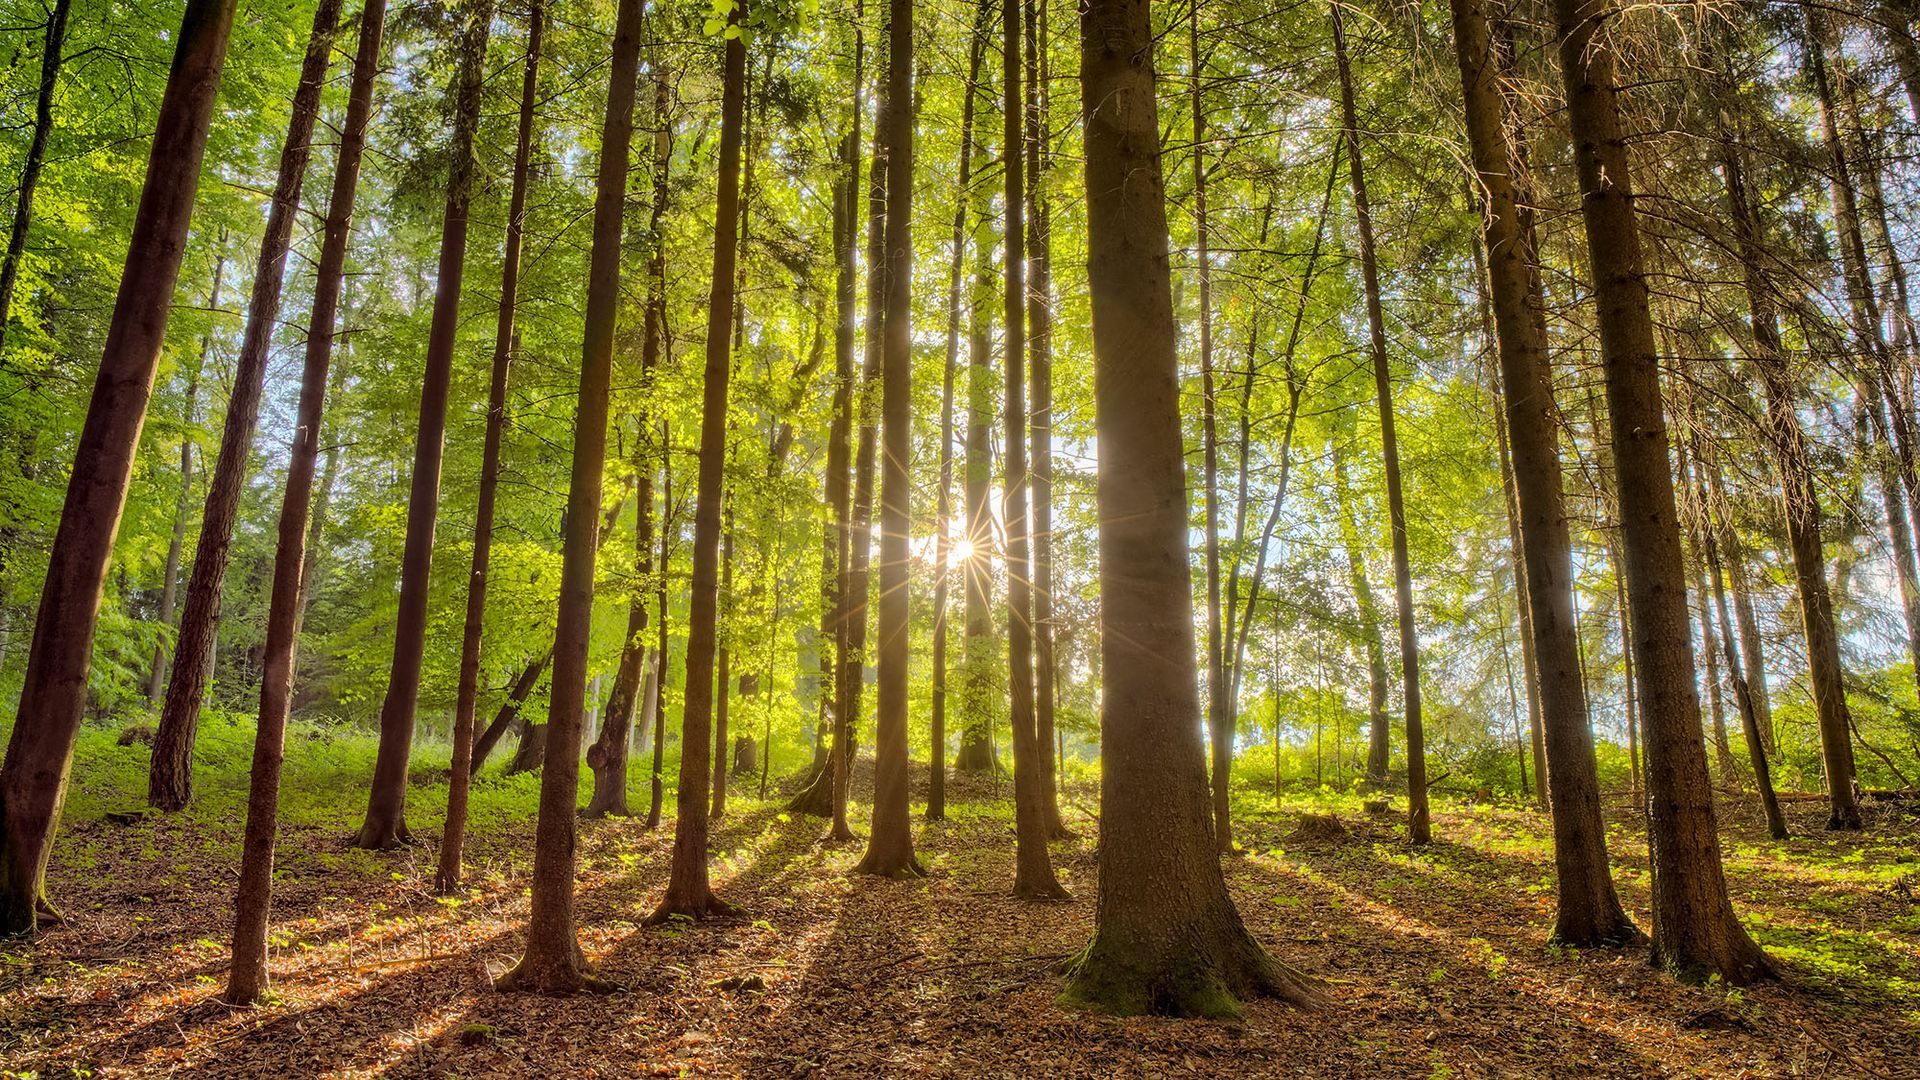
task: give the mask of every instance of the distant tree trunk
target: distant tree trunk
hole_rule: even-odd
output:
[[[198,355],[187,373],[186,401],[183,425],[188,429],[180,444],[180,488],[165,565],[158,620],[163,627],[172,628],[176,611],[180,570],[191,508],[194,472],[194,439],[191,430],[197,422],[200,378],[212,346],[212,335],[203,335]],[[156,646],[146,692],[149,703],[157,703],[163,694],[168,666],[168,649],[164,643]],[[223,250],[216,263],[214,280],[208,303],[210,309],[218,309],[226,259]]]
[[[1211,757],[1211,785],[1215,839],[1221,851],[1231,851],[1230,796],[1233,731],[1229,728],[1228,677],[1224,668],[1219,541],[1217,417],[1211,334],[1211,282],[1204,154],[1204,127],[1198,23],[1199,3],[1189,7],[1190,85],[1193,136],[1194,208],[1196,243],[1196,275],[1199,305],[1198,338],[1201,396],[1207,635],[1208,700],[1207,719]]]
[[[1028,297],[1032,458],[1030,475],[1033,521],[1035,692],[1036,741],[1039,749],[1042,804],[1050,838],[1069,836],[1059,812],[1055,757],[1058,662],[1055,653],[1052,425],[1052,318],[1051,223],[1045,181],[1050,168],[1048,104],[1049,68],[1046,52],[1046,0],[1027,0],[1024,5],[1026,98],[1025,119],[1030,281]]]
[[[716,697],[714,719],[712,768],[710,782],[711,795],[710,818],[717,819],[724,815],[727,793],[730,701],[733,694],[730,634],[725,627],[717,632],[718,641],[715,668]],[[733,599],[734,500],[738,495],[725,493],[726,507],[724,513],[723,538],[721,542],[719,595],[731,606]]]
[[[327,554],[322,542],[329,523],[328,519],[332,493],[338,477],[341,449],[336,438],[338,424],[336,419],[330,431],[324,433],[324,463],[321,468],[318,489],[313,495],[300,588],[301,622],[311,608],[313,597],[323,582]],[[336,399],[343,385],[347,354],[343,348],[342,363],[331,365],[330,381],[327,391],[329,398]]]
[[[708,861],[709,811],[708,804],[712,746],[711,716],[713,705],[722,514],[725,479],[728,389],[733,351],[728,322],[735,302],[742,135],[746,78],[744,42],[737,29],[724,44],[722,118],[718,163],[714,250],[705,351],[702,422],[698,461],[677,817],[669,881],[662,901],[646,921],[653,925],[677,917],[700,919],[732,912],[710,889]],[[727,25],[739,28],[745,21],[744,0],[731,7]]]
[[[620,269],[626,192],[642,30],[642,0],[619,0],[610,63],[610,80],[603,122],[584,319],[584,335],[557,616],[547,739],[549,753],[543,766],[533,861],[527,947],[519,962],[495,982],[496,990],[554,993],[612,989],[595,976],[577,941],[574,906],[579,759],[608,425],[615,329],[621,300]]]
[[[187,805],[192,795],[192,756],[200,710],[213,665],[220,613],[222,585],[231,550],[233,529],[249,467],[273,333],[278,324],[285,269],[335,33],[340,18],[341,0],[321,0],[315,11],[305,56],[291,106],[291,118],[253,279],[247,319],[224,423],[221,444],[209,485],[164,704],[157,725],[150,761],[148,803],[162,811],[178,811]]]
[[[1692,594],[1699,601],[1699,620],[1715,765],[1721,784],[1737,788],[1740,779],[1733,763],[1726,724],[1719,663],[1720,644],[1713,618],[1713,596],[1708,587],[1706,547],[1709,542],[1709,506],[1704,479],[1695,472],[1706,468],[1700,452],[1704,441],[1698,429],[1698,414],[1683,383],[1675,387],[1676,411],[1682,418],[1685,441],[1675,459],[1682,511],[1690,520],[1684,523],[1692,556],[1687,562]],[[1730,667],[1728,675],[1739,678],[1739,668]]]
[[[54,915],[44,896],[44,872],[88,695],[88,670],[107,567],[128,489],[191,218],[212,109],[234,13],[234,0],[188,0],[166,89],[157,119],[146,177],[99,370],[79,437],[60,521],[52,547],[15,722],[0,773],[0,934],[31,933],[38,914]]]
[[[1389,365],[1369,197],[1360,145],[1356,103],[1340,6],[1332,6],[1333,33],[1341,87],[1343,116],[1348,146],[1348,163],[1354,204],[1382,442],[1383,468],[1390,524],[1403,690],[1403,709],[1408,768],[1409,838],[1416,845],[1430,841],[1430,821],[1425,763],[1417,631],[1415,625],[1409,551]]]
[[[946,351],[942,389],[939,489],[937,497],[936,567],[930,760],[931,775],[927,818],[936,821],[945,819],[945,786],[948,748],[947,727],[949,608],[953,546],[951,542],[954,418],[964,274],[969,239],[967,205],[973,183],[975,102],[983,59],[986,28],[993,7],[984,2],[977,4],[973,32],[969,42],[968,76],[964,93],[960,139],[960,156],[951,241],[952,255],[947,302]]]
[[[1451,7],[1464,90],[1465,116],[1474,168],[1483,196],[1488,275],[1502,379],[1504,415],[1513,458],[1514,490],[1530,634],[1536,655],[1542,734],[1535,758],[1548,761],[1542,777],[1550,793],[1558,894],[1553,940],[1582,948],[1626,944],[1643,938],[1621,907],[1611,876],[1574,609],[1574,582],[1542,284],[1534,240],[1530,175],[1510,135],[1508,107],[1502,92],[1503,58],[1496,52],[1483,0],[1453,0]]]
[[[1709,511],[1703,522],[1704,555],[1710,571],[1714,597],[1732,685],[1740,715],[1756,786],[1768,824],[1770,836],[1776,840],[1787,840],[1790,834],[1776,797],[1770,773],[1770,767],[1760,736],[1759,716],[1755,701],[1735,656],[1733,628],[1728,615],[1728,605],[1717,536],[1723,535],[1724,523],[1717,525]]]
[[[1129,0],[1090,0],[1082,6],[1082,114],[1085,126],[1089,290],[1092,297],[1096,420],[1100,448],[1097,493],[1101,557],[1103,715],[1098,907],[1094,940],[1073,962],[1065,999],[1103,1012],[1225,1016],[1237,1013],[1236,996],[1271,993],[1306,1006],[1319,996],[1304,977],[1272,959],[1247,932],[1225,887],[1212,830],[1197,691],[1177,356],[1148,4]]]
[[[268,931],[282,759],[293,683],[306,561],[307,521],[317,458],[359,172],[378,70],[386,0],[368,0],[360,17],[357,44],[315,280],[294,433],[278,529],[264,654],[260,707],[252,763],[238,887],[236,891],[232,965],[224,1001],[244,1006],[258,1000],[267,987]]]
[[[380,735],[366,817],[353,841],[353,847],[379,850],[412,842],[404,814],[412,740],[424,652],[430,578],[453,359],[456,343],[474,167],[474,140],[480,112],[488,40],[495,0],[468,0],[464,5],[448,181],[432,317],[422,380],[418,422],[389,681],[380,716]],[[592,509],[574,526],[584,534],[596,524],[598,515]],[[555,697],[565,693],[577,698],[580,686],[568,692],[555,678]]]
[[[0,352],[4,352],[4,343],[19,272],[31,226],[37,185],[44,163],[47,145],[54,126],[53,107],[59,76],[64,60],[64,45],[71,0],[56,0],[48,14],[41,56],[40,73],[33,128],[18,184],[17,199],[4,258],[0,256]]]
[[[977,774],[997,771],[999,764],[993,741],[993,713],[995,644],[992,616],[993,593],[992,558],[995,541],[990,509],[993,404],[992,333],[992,220],[985,188],[975,194],[980,235],[975,246],[975,265],[969,300],[967,420],[963,474],[964,529],[970,554],[962,563],[964,600],[961,703],[962,725],[960,746],[953,766],[960,772]],[[991,7],[991,0],[982,0],[983,7]]]
[[[1032,649],[1031,563],[1029,556],[1029,497],[1026,452],[1027,429],[1024,379],[1026,314],[1024,190],[1020,0],[1003,0],[1005,211],[1004,305],[1006,322],[1003,421],[1005,425],[1003,508],[1007,549],[1010,725],[1013,739],[1016,831],[1015,895],[1033,899],[1061,899],[1068,895],[1057,880],[1050,862],[1041,759],[1035,724]]]
[[[1914,29],[1916,10],[1913,0],[1877,0],[1871,6],[1872,20],[1877,23],[1880,34],[1886,44],[1906,94],[1913,118],[1920,122],[1920,44],[1916,44]]]
[[[1390,734],[1386,708],[1388,678],[1377,608],[1366,567],[1366,556],[1351,496],[1346,459],[1345,441],[1352,434],[1350,422],[1338,422],[1330,443],[1340,529],[1359,621],[1359,629],[1368,667],[1369,713],[1367,774],[1370,782],[1377,786],[1385,783],[1390,761]]]
[[[1713,974],[1736,986],[1771,975],[1769,961],[1736,919],[1726,892],[1695,690],[1680,540],[1649,298],[1642,267],[1632,183],[1619,109],[1612,43],[1601,34],[1601,23],[1616,11],[1611,0],[1555,0],[1562,71],[1582,194],[1582,207],[1596,303],[1619,496],[1635,512],[1622,515],[1621,527],[1646,740],[1653,875],[1654,955],[1658,964],[1682,978],[1703,980]]]
[[[472,752],[468,776],[477,775],[492,751],[506,732],[515,726],[520,710],[551,662],[553,651],[549,648],[525,666],[510,684],[508,691],[493,719],[476,740]]]
[[[516,329],[517,297],[540,62],[545,28],[543,0],[532,0],[528,15],[527,48],[502,267],[502,281],[490,380],[487,417],[472,545],[471,566],[459,664],[447,814],[435,882],[436,892],[445,895],[459,890],[462,876],[462,854],[466,827],[491,544],[510,368],[518,343]]]
[[[658,635],[651,675],[653,679],[651,721],[653,736],[649,807],[647,829],[657,828],[661,824],[664,796],[664,753],[666,738],[666,688],[669,675],[669,630],[668,577],[671,560],[672,537],[675,526],[673,504],[671,428],[664,419],[660,427],[662,486],[660,544],[656,596]]]

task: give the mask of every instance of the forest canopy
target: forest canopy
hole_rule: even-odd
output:
[[[1920,1009],[1920,821],[1920,322],[1908,275],[1920,260],[1920,6],[1915,0],[949,1],[644,0],[0,0],[0,696],[0,958],[0,1070],[207,1068],[242,1033],[260,1070],[538,1072],[565,1052],[584,1070],[1008,1072],[1017,1046],[1065,1071],[1519,1072],[1582,1060],[1613,1076],[1676,1068],[1896,1075],[1909,1067]],[[285,1019],[385,1010],[416,1042],[404,1066],[355,1025],[323,1058]],[[941,1024],[936,1053],[891,1027],[859,1053],[841,1006],[867,994],[892,1024]],[[1564,982],[1605,984],[1606,1045],[1568,1034]],[[570,1046],[561,1017],[631,1017],[641,1034]],[[577,1014],[491,1004],[490,992],[597,996]],[[350,1004],[371,972],[409,984],[415,1005]],[[1297,1030],[1314,1014],[1345,1018],[1350,1046],[1314,1049]],[[1221,1026],[1099,1027],[1103,1015],[1233,1020]],[[1006,1046],[981,1037],[992,994],[1015,1002]]]

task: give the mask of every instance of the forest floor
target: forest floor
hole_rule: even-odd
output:
[[[1280,956],[1326,981],[1331,1005],[1318,1014],[1253,1000],[1235,1022],[1114,1019],[1061,1009],[1058,963],[1089,939],[1096,906],[1090,792],[1071,792],[1073,838],[1053,851],[1072,902],[1039,905],[1011,900],[1011,814],[991,780],[961,781],[946,823],[916,825],[926,880],[896,882],[848,876],[860,846],[822,846],[822,823],[741,798],[716,829],[715,882],[742,916],[710,924],[641,928],[665,881],[672,832],[634,819],[582,827],[579,913],[584,950],[624,992],[569,1000],[494,994],[490,984],[521,948],[535,787],[527,778],[485,780],[477,793],[469,895],[457,902],[431,896],[432,844],[378,855],[344,848],[362,806],[365,748],[308,731],[289,749],[287,818],[276,881],[272,1002],[247,1010],[222,1005],[243,783],[241,725],[231,725],[201,774],[199,803],[187,816],[116,824],[103,811],[140,805],[146,751],[88,733],[49,879],[71,925],[0,948],[0,1074],[44,1077],[153,1075],[183,1070],[206,1076],[1324,1076],[1920,1076],[1920,820],[1877,805],[1864,835],[1827,835],[1814,806],[1795,806],[1796,839],[1775,845],[1743,806],[1724,814],[1729,876],[1741,914],[1782,968],[1780,981],[1742,990],[1683,986],[1649,968],[1646,949],[1581,953],[1548,944],[1553,882],[1546,820],[1530,808],[1440,801],[1430,848],[1408,849],[1394,818],[1368,818],[1348,795],[1238,793],[1245,853],[1226,862],[1239,907],[1256,936]],[[1609,837],[1623,893],[1643,927],[1648,919],[1644,835],[1626,822]],[[415,826],[437,825],[444,784],[423,761],[412,798]],[[1338,813],[1352,832],[1316,840],[1296,831],[1302,812]]]

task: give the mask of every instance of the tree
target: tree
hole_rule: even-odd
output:
[[[501,293],[490,376],[488,405],[457,686],[447,815],[435,883],[436,892],[447,894],[459,889],[469,790],[491,546],[510,370],[517,342],[516,323],[519,278],[541,54],[546,18],[542,0],[531,0],[527,22],[527,45],[502,268]]]
[[[1452,17],[1464,95],[1466,127],[1482,203],[1489,283],[1503,389],[1504,416],[1513,459],[1514,493],[1524,567],[1525,605],[1535,653],[1558,885],[1554,939],[1578,947],[1625,945],[1643,938],[1622,908],[1611,878],[1587,700],[1574,615],[1573,570],[1543,296],[1525,164],[1507,134],[1511,120],[1501,87],[1502,61],[1495,48],[1483,0],[1452,0]]]
[[[377,75],[386,6],[385,0],[367,0],[360,17],[358,39],[316,275],[295,430],[278,527],[258,721],[251,770],[239,884],[236,891],[233,960],[224,1001],[243,1006],[257,1001],[267,988],[268,933],[281,771],[301,617],[309,511],[357,187]]]
[[[18,184],[16,203],[4,256],[0,256],[0,352],[4,352],[4,343],[20,268],[32,223],[36,190],[44,164],[48,142],[54,127],[53,107],[61,69],[65,60],[65,37],[72,0],[56,0],[47,14],[32,134]]]
[[[1582,210],[1597,313],[1617,489],[1622,503],[1634,509],[1620,517],[1634,657],[1647,750],[1648,815],[1653,867],[1654,962],[1683,978],[1702,980],[1713,974],[1737,986],[1770,976],[1770,962],[1737,921],[1727,896],[1702,738],[1676,504],[1649,297],[1643,270],[1632,183],[1618,105],[1613,43],[1602,34],[1602,25],[1616,10],[1611,0],[1555,0],[1559,54],[1582,197]]]
[[[708,851],[714,661],[718,615],[718,576],[725,477],[728,395],[733,350],[728,320],[734,308],[739,215],[741,152],[745,105],[745,0],[732,0],[723,34],[723,93],[712,276],[710,286],[695,511],[680,772],[672,863],[666,894],[647,922],[654,925],[677,916],[698,919],[731,913],[732,908],[712,893],[709,880]]]
[[[341,0],[320,0],[315,11],[305,56],[291,106],[291,118],[254,274],[245,330],[235,369],[220,446],[205,503],[198,545],[188,584],[166,697],[155,735],[149,773],[148,804],[166,812],[185,808],[192,794],[192,755],[201,704],[212,667],[221,603],[221,591],[264,389],[269,349],[278,320],[285,270],[335,34],[342,7]]]
[[[412,842],[404,814],[413,732],[424,653],[434,535],[436,526],[453,359],[457,335],[474,168],[474,138],[480,115],[488,39],[494,10],[494,0],[466,0],[455,12],[461,27],[448,178],[432,320],[421,383],[420,400],[391,667],[380,716],[380,740],[365,819],[353,841],[354,848],[385,849]],[[591,528],[596,519],[591,507],[580,527]]]
[[[554,993],[611,990],[611,985],[598,978],[579,947],[574,918],[575,841],[581,733],[609,413],[615,328],[620,298],[620,265],[626,189],[641,44],[643,0],[623,0],[618,4],[598,167],[580,374],[550,698],[546,763],[542,771],[534,854],[527,948],[517,964],[494,983],[497,990]]]
[[[1093,315],[1096,423],[1101,447],[1097,493],[1100,524],[1103,694],[1099,897],[1094,941],[1072,964],[1065,1000],[1107,1012],[1221,1016],[1237,1012],[1236,997],[1269,993],[1306,1006],[1319,996],[1306,978],[1270,957],[1248,933],[1226,890],[1212,832],[1202,751],[1186,529],[1174,320],[1149,5],[1141,0],[1090,0],[1081,8],[1082,114],[1086,135],[1089,282]]]
[[[44,874],[87,699],[89,663],[109,561],[127,493],[180,268],[235,7],[233,0],[187,0],[176,42],[174,57],[157,118],[146,173],[103,353],[78,441],[42,591],[16,718],[0,770],[0,934],[30,934],[41,919],[59,920],[45,895]]]
[[[1381,306],[1379,278],[1368,189],[1359,139],[1360,128],[1340,4],[1332,6],[1332,25],[1341,92],[1341,105],[1348,150],[1347,158],[1356,223],[1369,332],[1369,342],[1381,431],[1384,478],[1389,516],[1403,690],[1404,721],[1408,769],[1409,839],[1417,845],[1431,840],[1422,717],[1417,630],[1414,617],[1410,560],[1388,352]]]
[[[909,807],[908,742],[908,623],[909,611],[910,449],[912,350],[911,314],[912,236],[911,228],[915,107],[913,93],[914,25],[912,0],[890,0],[887,64],[887,192],[882,367],[884,462],[881,479],[881,511],[878,688],[875,733],[875,793],[869,846],[856,871],[886,877],[918,877],[924,874],[913,852]]]

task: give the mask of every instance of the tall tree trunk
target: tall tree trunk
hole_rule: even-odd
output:
[[[1531,636],[1535,652],[1543,734],[1544,785],[1550,793],[1558,890],[1553,939],[1579,948],[1626,944],[1643,938],[1621,907],[1611,876],[1574,609],[1574,583],[1542,285],[1534,241],[1530,177],[1509,134],[1508,109],[1502,90],[1503,64],[1489,27],[1484,0],[1453,0],[1451,8],[1464,91],[1465,115],[1474,168],[1482,190],[1489,282],[1502,378],[1504,412],[1514,465],[1514,488]]]
[[[669,675],[669,629],[668,578],[671,562],[672,538],[676,525],[673,505],[671,426],[663,418],[660,428],[662,487],[660,543],[656,598],[658,633],[652,672],[654,683],[651,716],[653,739],[647,829],[657,828],[661,824],[664,798],[664,754],[666,738],[666,692]]]
[[[968,201],[972,195],[975,142],[975,104],[992,5],[984,0],[978,3],[968,50],[968,75],[964,92],[960,138],[960,155],[951,240],[952,254],[947,302],[948,318],[941,412],[941,449],[937,506],[935,617],[933,651],[934,679],[931,718],[931,779],[927,811],[929,821],[945,819],[945,788],[948,746],[947,732],[949,611],[954,547],[950,538],[952,527],[953,446],[955,401],[966,256],[969,244]],[[970,577],[974,555],[970,534],[963,572]],[[971,719],[971,710],[962,713]]]
[[[1726,892],[1696,697],[1679,531],[1648,291],[1643,273],[1630,170],[1619,110],[1612,44],[1601,34],[1601,23],[1615,11],[1612,0],[1555,0],[1561,63],[1581,188],[1588,252],[1596,303],[1619,496],[1635,512],[1621,516],[1647,758],[1653,874],[1654,954],[1657,964],[1684,978],[1703,980],[1712,974],[1738,986],[1770,975],[1769,961],[1736,919]]]
[[[232,965],[224,1001],[244,1006],[257,1001],[267,988],[268,932],[282,760],[296,659],[309,512],[360,167],[379,65],[386,0],[367,0],[359,20],[358,39],[315,280],[294,434],[277,534],[257,730],[252,760],[239,881],[236,891]]]
[[[887,63],[887,152],[882,372],[884,447],[881,481],[880,593],[877,613],[878,659],[875,728],[875,788],[869,845],[855,872],[894,878],[923,876],[924,872],[914,854],[909,811],[908,708],[909,569],[912,339],[912,209],[916,104],[913,95],[914,36],[913,0],[890,0]]]
[[[729,736],[732,669],[729,627],[722,626],[717,633],[718,641],[715,668],[716,695],[710,785],[710,817],[717,820],[725,813],[731,741]],[[723,497],[726,501],[721,543],[719,596],[731,606],[733,601],[734,523],[734,502],[738,493],[726,491],[723,481]]]
[[[1211,757],[1211,784],[1215,840],[1221,851],[1231,852],[1230,796],[1234,733],[1230,725],[1229,678],[1224,666],[1220,577],[1217,416],[1211,330],[1211,276],[1206,195],[1205,138],[1199,41],[1199,3],[1189,7],[1190,94],[1192,111],[1196,274],[1199,306],[1198,339],[1201,386],[1202,437],[1208,678],[1207,719]]]
[[[1024,3],[1026,96],[1025,119],[1030,281],[1028,298],[1032,458],[1030,476],[1033,521],[1035,694],[1036,741],[1040,752],[1041,801],[1050,837],[1069,835],[1060,817],[1055,755],[1058,662],[1055,654],[1052,427],[1052,339],[1051,219],[1045,184],[1050,167],[1048,105],[1049,68],[1046,52],[1046,0],[1028,0]]]
[[[156,126],[145,180],[103,354],[82,428],[44,583],[17,714],[0,774],[0,934],[30,933],[39,913],[54,914],[44,895],[44,872],[87,699],[93,638],[109,560],[126,497],[183,254],[214,101],[234,13],[234,0],[188,0]]]
[[[516,330],[517,298],[540,63],[545,29],[543,0],[532,0],[528,15],[526,56],[502,268],[502,282],[490,379],[488,405],[457,686],[447,815],[435,881],[436,892],[445,895],[459,890],[462,874],[461,864],[466,825],[493,524],[511,363],[518,344]]]
[[[1332,27],[1339,73],[1352,195],[1354,204],[1382,443],[1383,467],[1389,517],[1402,676],[1404,721],[1408,769],[1409,839],[1417,845],[1431,840],[1425,760],[1417,633],[1415,625],[1409,551],[1390,374],[1370,205],[1360,144],[1356,102],[1341,11],[1337,2],[1332,8]]]
[[[325,579],[326,551],[322,542],[327,529],[332,493],[338,477],[341,449],[337,436],[338,424],[337,418],[323,431],[324,459],[320,474],[318,490],[313,494],[299,594],[302,621],[311,607],[313,597]],[[347,351],[343,348],[340,363],[331,365],[327,395],[338,403],[337,399],[344,382],[343,374],[347,369]],[[344,339],[343,344],[349,344],[351,339]]]
[[[41,56],[40,74],[32,133],[18,184],[17,198],[5,254],[0,259],[0,353],[4,353],[4,343],[20,266],[31,227],[37,183],[43,168],[47,145],[54,126],[53,107],[59,76],[64,60],[64,45],[71,0],[56,0],[48,14]]]
[[[654,672],[656,664],[650,664],[645,633],[649,624],[647,582],[653,575],[653,463],[646,453],[650,420],[643,415],[636,435],[640,472],[635,527],[636,577],[620,664],[609,701],[607,722],[587,759],[593,775],[593,789],[583,817],[630,816],[627,799],[629,746],[637,709],[646,700],[642,683]],[[651,208],[647,233],[651,247],[648,269],[648,296],[645,308],[641,367],[643,384],[653,387],[663,347],[666,255],[663,228],[670,192],[672,128],[670,86],[663,72],[656,67],[651,74],[654,92],[654,116]],[[644,739],[651,730],[652,710],[640,707],[637,722]],[[664,581],[665,564],[659,568]]]
[[[480,112],[488,40],[495,0],[468,0],[464,5],[448,182],[433,309],[422,381],[390,675],[380,715],[380,735],[366,816],[351,845],[377,851],[412,842],[404,817],[410,755],[424,652],[433,543],[436,526],[453,356],[456,347],[474,167],[474,140]],[[597,502],[574,526],[584,534],[597,523]],[[566,691],[559,682],[561,658],[556,656],[555,700]]]
[[[1032,645],[1032,613],[1025,383],[1026,309],[1022,74],[1021,65],[1022,29],[1019,0],[1004,0],[1002,9],[1005,212],[1004,306],[1006,319],[1003,418],[1005,426],[1003,506],[1007,551],[1010,726],[1013,740],[1016,835],[1015,895],[1032,899],[1059,899],[1068,896],[1055,875],[1049,857],[1042,770],[1035,720]]]
[[[698,461],[677,817],[670,874],[664,897],[647,922],[660,923],[677,916],[701,919],[733,910],[710,890],[708,859],[708,807],[720,551],[726,456],[727,408],[732,352],[729,319],[735,301],[742,133],[744,122],[745,48],[737,28],[724,44],[722,122],[718,160],[714,253],[708,310],[701,433]],[[728,17],[728,27],[739,28],[745,21],[744,3],[735,3]]]
[[[184,426],[188,429],[180,443],[180,492],[176,503],[174,521],[166,558],[158,620],[163,627],[172,629],[176,610],[180,570],[191,508],[194,473],[194,439],[192,429],[197,423],[199,386],[204,366],[212,347],[212,334],[203,335],[199,352],[187,374]],[[156,646],[146,692],[149,703],[158,703],[165,688],[165,679],[168,666],[168,647],[163,643]],[[214,279],[208,302],[209,309],[218,310],[226,260],[224,250],[216,262]]]
[[[1226,889],[1212,829],[1197,690],[1177,356],[1149,4],[1140,0],[1090,0],[1082,6],[1082,116],[1085,127],[1089,289],[1092,302],[1096,423],[1100,446],[1097,495],[1101,559],[1103,746],[1098,905],[1094,940],[1072,964],[1066,999],[1103,1012],[1222,1016],[1237,1013],[1236,995],[1275,994],[1304,1006],[1319,996],[1304,977],[1272,959],[1247,932]]]
[[[620,260],[642,27],[642,0],[619,0],[610,63],[610,81],[603,123],[584,319],[585,323],[557,616],[545,766],[542,772],[531,881],[527,948],[518,963],[494,983],[497,990],[553,993],[612,989],[595,976],[577,941],[574,907],[579,760],[607,435],[614,340],[620,300]]]
[[[1346,441],[1352,434],[1350,422],[1336,422],[1337,427],[1329,441],[1332,460],[1340,534],[1348,565],[1350,585],[1354,596],[1368,672],[1369,710],[1367,770],[1369,781],[1377,786],[1385,784],[1390,760],[1390,734],[1387,714],[1388,678],[1377,608],[1366,566],[1366,556],[1352,500],[1346,462]]]
[[[978,238],[975,245],[975,264],[969,299],[967,421],[963,470],[964,529],[969,553],[963,564],[964,606],[961,705],[962,722],[961,741],[954,764],[957,771],[976,774],[997,772],[1000,766],[993,739],[995,637],[991,611],[993,602],[992,553],[996,544],[990,506],[994,374],[992,370],[992,219],[985,187],[974,194]],[[992,0],[982,0],[983,7],[993,7]],[[987,20],[983,18],[982,35],[987,34]]]
[[[1687,566],[1692,596],[1698,600],[1700,630],[1715,768],[1723,786],[1737,787],[1740,779],[1734,767],[1726,724],[1719,659],[1720,644],[1713,616],[1713,595],[1709,592],[1706,553],[1709,507],[1704,479],[1696,472],[1705,468],[1701,456],[1702,436],[1698,428],[1698,414],[1684,384],[1675,384],[1675,412],[1683,419],[1684,444],[1675,458],[1682,513],[1690,520],[1683,523],[1691,555]],[[1740,671],[1733,667],[1727,674],[1738,677]]]
[[[322,0],[316,8],[300,76],[291,104],[291,118],[253,279],[247,319],[224,422],[221,444],[208,488],[196,552],[188,583],[166,697],[157,726],[150,761],[148,803],[163,812],[184,809],[192,795],[192,755],[200,710],[212,669],[220,614],[222,583],[231,552],[232,533],[249,467],[274,329],[278,324],[285,269],[335,33],[340,18],[341,0]]]

